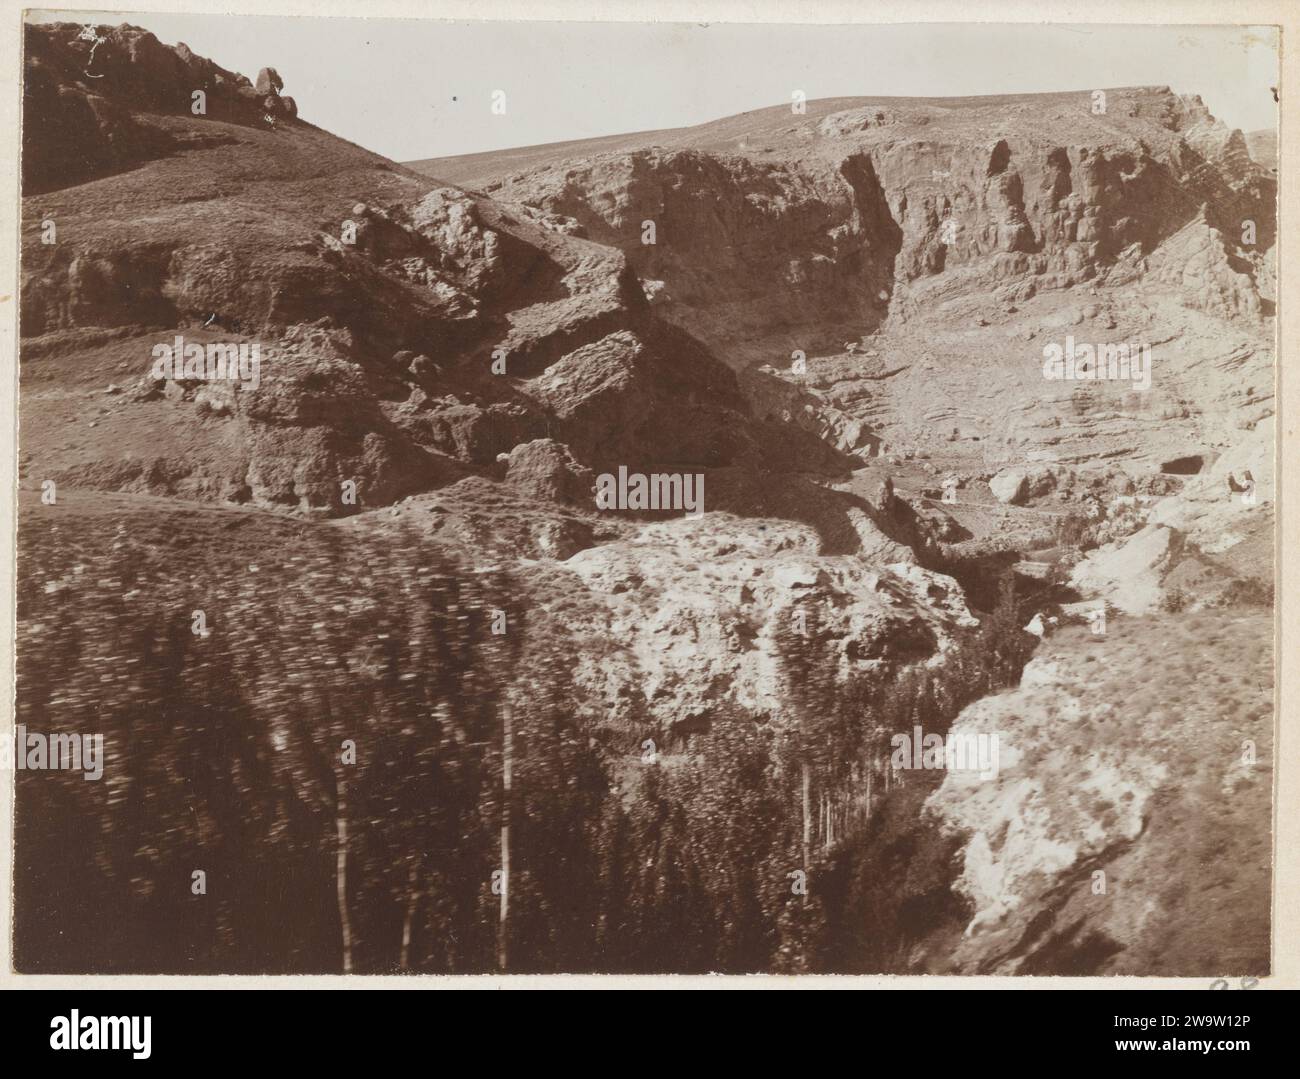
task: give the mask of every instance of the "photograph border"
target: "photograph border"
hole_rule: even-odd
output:
[[[1013,23],[1217,25],[1274,25],[1280,27],[1280,92],[1300,85],[1291,37],[1300,29],[1300,6],[1275,0],[1156,0],[1138,5],[1120,0],[995,0],[976,6],[954,0],[864,4],[847,0],[696,0],[630,0],[515,2],[508,0],[368,0],[363,10],[339,0],[152,0],[139,11],[104,11],[103,22],[144,21],[148,12],[272,16],[550,21],[793,23]],[[1300,562],[1300,437],[1296,430],[1298,375],[1283,376],[1295,343],[1300,340],[1300,306],[1283,297],[1300,264],[1300,235],[1285,227],[1298,215],[1300,108],[1279,108],[1279,197],[1275,449],[1278,480],[1275,543],[1275,713],[1272,934],[1272,973],[1260,979],[1260,988],[1300,988],[1300,686],[1300,590],[1295,583]],[[0,988],[550,988],[689,987],[693,988],[1090,989],[1209,988],[1205,979],[1142,977],[750,975],[746,976],[296,975],[274,976],[208,975],[23,975],[12,972],[13,781],[0,784]],[[8,541],[0,567],[5,607],[0,622],[0,675],[5,687],[0,712],[0,731],[7,732],[14,722],[18,359],[17,348],[19,213],[11,210],[0,219],[0,351],[12,392],[0,396],[0,452],[9,482],[0,503],[0,526]],[[9,91],[0,97],[0,181],[9,206],[21,206],[19,161],[22,88],[21,26],[26,6],[6,0],[0,22],[0,69],[12,75]],[[98,10],[91,4],[34,5],[33,10]]]

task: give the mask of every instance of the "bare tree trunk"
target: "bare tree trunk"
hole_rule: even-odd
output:
[[[342,968],[344,973],[350,973],[352,969],[352,938],[347,899],[347,860],[348,848],[347,825],[346,780],[340,775],[337,786],[336,825],[336,866],[337,900],[339,912],[342,949]]]
[[[806,760],[802,764],[802,802],[803,820],[802,853],[803,868],[805,873],[805,882],[809,869],[810,859],[809,852],[811,836],[810,797],[810,769],[808,764]],[[805,904],[807,896],[805,887],[804,898]]]
[[[506,971],[508,966],[508,950],[507,945],[510,860],[509,832],[510,812],[510,797],[512,777],[512,736],[510,708],[507,704],[503,709],[503,788],[501,838],[501,884],[498,941],[498,966],[501,971]]]
[[[418,858],[412,862],[409,872],[408,885],[408,896],[403,925],[401,949],[399,965],[402,970],[409,970],[409,961],[410,943],[414,916],[421,893],[416,890],[416,886],[418,878]]]

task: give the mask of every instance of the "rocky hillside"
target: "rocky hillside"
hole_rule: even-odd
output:
[[[1268,967],[1269,845],[1264,842],[1228,860],[1238,834],[1256,835],[1270,814],[1273,734],[1271,618],[1261,611],[1125,621],[1102,637],[1079,627],[1046,644],[1025,669],[1019,688],[970,705],[953,725],[953,733],[999,730],[1001,770],[992,784],[952,773],[926,806],[963,839],[959,890],[972,900],[973,916],[951,951],[951,969],[985,973],[1049,973],[1069,954],[1078,973],[1173,974]]]
[[[317,129],[271,67],[251,81],[137,28],[51,24],[26,28],[21,326],[20,719],[33,728],[73,730],[96,721],[120,747],[111,784],[19,782],[19,898],[41,896],[42,921],[20,921],[17,951],[23,969],[477,971],[496,963],[491,890],[509,714],[520,805],[511,970],[1156,971],[1149,940],[1132,918],[1075,907],[1067,888],[1102,854],[1154,865],[1143,836],[1177,834],[1172,818],[1218,812],[1203,761],[1194,793],[1178,796],[1177,731],[1134,734],[1140,755],[1101,753],[1112,717],[1076,714],[1087,676],[1059,656],[1081,605],[1102,605],[1144,642],[1189,612],[1233,642],[1258,636],[1272,582],[1273,175],[1195,99],[1152,88],[1107,90],[1104,114],[1078,94],[952,100],[844,99],[762,110],[699,127],[401,166]],[[983,708],[1025,747],[1053,738],[1100,756],[1087,805],[1040,793],[1070,782],[1068,751],[1017,751],[1016,772],[980,791],[889,766],[892,733],[984,722]],[[1150,383],[1044,380],[1044,348],[1067,339],[1151,348]],[[701,510],[599,507],[597,478],[621,470],[700,476]],[[159,347],[258,350],[255,378],[157,366]],[[217,878],[257,882],[199,917],[175,884],[200,855]],[[1194,952],[1186,941],[1158,967],[1183,973],[1259,972],[1260,950]],[[1250,941],[1268,931],[1254,864],[1212,886],[1242,903]],[[1223,703],[1228,730],[1264,738],[1265,705],[1236,687]],[[94,942],[51,935],[111,909],[118,936]],[[302,914],[293,938],[269,939],[257,925],[263,904]],[[38,856],[44,849],[76,849],[75,887]],[[1027,791],[1038,791],[1032,835],[1009,834]],[[1158,871],[1196,890],[1195,866],[1166,858]],[[1269,820],[1252,801],[1239,823],[1263,844]],[[368,748],[355,774],[337,761],[344,737]],[[1072,927],[1041,944],[1041,926],[1064,909]],[[1214,719],[1196,714],[1179,731],[1200,738]],[[813,881],[808,898],[790,890],[794,867]]]
[[[1090,94],[1054,94],[956,99],[842,99],[808,103],[802,115],[783,105],[679,131],[559,146],[551,150],[415,162],[413,168],[480,187],[496,197],[571,217],[585,235],[623,250],[664,313],[735,365],[788,361],[788,347],[823,352],[876,330],[887,319],[902,321],[955,290],[986,295],[990,287],[1020,300],[1039,292],[1131,276],[1134,261],[1148,257],[1209,211],[1208,226],[1227,248],[1201,256],[1205,293],[1193,298],[1199,307],[1258,312],[1257,269],[1273,242],[1275,185],[1270,170],[1251,161],[1243,136],[1215,120],[1198,97],[1182,98],[1163,87],[1105,90],[1104,113]],[[1241,222],[1250,218],[1260,226],[1252,245],[1241,244]],[[646,221],[656,224],[653,244],[642,239]]]
[[[438,185],[316,129],[289,111],[239,113],[247,85],[136,28],[103,28],[99,43],[87,42],[77,26],[28,27],[27,136],[69,130],[68,101],[81,101],[96,134],[78,142],[75,169],[45,145],[29,154],[24,233],[22,329],[32,427],[76,429],[74,439],[25,448],[40,459],[41,476],[70,483],[337,515],[382,505],[473,472],[494,471],[499,456],[532,439],[555,437],[595,469],[674,462],[713,467],[744,459],[757,466],[791,453],[811,467],[834,465],[835,454],[796,429],[753,420],[732,373],[676,327],[655,317],[619,251],[567,235],[554,219]],[[258,343],[263,375],[256,386],[153,377],[152,348],[180,334],[188,343]],[[212,89],[207,115],[193,116],[185,103],[203,86]],[[116,125],[120,114],[141,136],[124,141]],[[84,70],[93,43],[103,82]],[[354,501],[340,497],[344,480],[356,484]]]
[[[576,222],[576,231],[623,250],[661,316],[687,329],[742,374],[742,385],[757,407],[802,422],[811,395],[821,428],[850,451],[903,455],[924,451],[980,483],[1004,466],[1030,461],[1068,468],[1119,466],[1138,479],[1181,457],[1199,456],[1207,465],[1232,451],[1245,433],[1271,424],[1276,181],[1267,161],[1253,161],[1244,137],[1215,120],[1201,100],[1154,87],[1105,90],[1103,95],[1052,94],[958,99],[838,99],[765,109],[692,128],[413,163],[413,167]],[[1044,380],[1044,347],[1069,341],[1150,347],[1150,383]],[[784,401],[754,369],[781,376],[790,394]]]

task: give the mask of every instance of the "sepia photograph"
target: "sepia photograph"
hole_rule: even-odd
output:
[[[684,975],[1195,979],[1200,988],[1251,988],[1274,974],[1278,587],[1279,26],[1241,23],[843,22],[595,21],[346,17],[334,6],[306,16],[32,9],[21,13],[17,305],[13,716],[0,747],[13,806],[10,953],[14,975],[670,976]]]

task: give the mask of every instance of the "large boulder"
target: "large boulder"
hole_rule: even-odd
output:
[[[1024,501],[1028,493],[1028,478],[1025,472],[1013,469],[1005,469],[989,480],[989,488],[1000,503],[1018,505]]]
[[[507,456],[506,482],[529,497],[542,501],[592,504],[593,473],[575,460],[566,445],[548,438],[542,438],[516,445]]]
[[[836,409],[827,408],[823,410],[827,430],[822,435],[839,451],[849,453],[865,448],[871,449],[877,446],[879,441],[866,420],[855,419]]]
[[[1104,545],[1091,552],[1071,570],[1070,584],[1084,595],[1106,599],[1124,613],[1135,616],[1149,613],[1156,608],[1162,597],[1161,581],[1174,553],[1175,533],[1169,528],[1155,524],[1149,524],[1130,537]]]
[[[267,67],[260,70],[256,80],[255,87],[258,95],[277,94],[283,87],[283,82],[276,69]]]
[[[1048,494],[1054,490],[1058,483],[1058,476],[1056,470],[1047,466],[1039,466],[1026,471],[1026,495],[1031,498],[1035,498]]]

